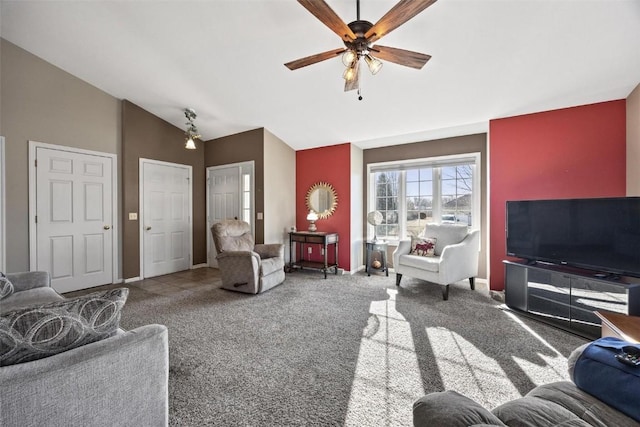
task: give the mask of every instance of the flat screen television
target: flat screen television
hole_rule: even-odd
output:
[[[610,274],[640,277],[640,197],[626,197],[622,198],[604,198],[510,201],[506,202],[506,243],[507,255],[531,261],[538,261],[580,267]]]

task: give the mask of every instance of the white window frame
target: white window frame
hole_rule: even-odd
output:
[[[367,164],[367,200],[368,212],[376,210],[375,189],[376,182],[372,178],[374,173],[386,170],[393,171],[401,171],[400,187],[398,194],[399,203],[398,210],[398,223],[400,230],[398,239],[385,238],[391,244],[397,244],[399,240],[407,239],[406,222],[406,170],[422,167],[438,168],[463,163],[473,163],[475,168],[473,177],[472,192],[472,229],[479,229],[482,220],[481,215],[481,152],[472,153],[405,160],[374,163]],[[440,171],[434,177],[433,200],[441,200]],[[440,203],[436,203],[433,210],[434,218],[441,218]],[[373,226],[367,226],[367,239],[373,239]]]

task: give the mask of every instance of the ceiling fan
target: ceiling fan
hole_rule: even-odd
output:
[[[347,67],[343,75],[345,82],[345,92],[359,88],[359,61],[363,58],[372,74],[376,74],[382,66],[380,59],[420,70],[431,57],[430,55],[396,48],[372,44],[390,32],[403,24],[437,1],[435,0],[401,0],[382,17],[375,25],[368,21],[360,20],[360,1],[357,0],[357,20],[346,24],[330,7],[324,0],[298,0],[298,2],[341,38],[345,47],[324,52],[295,60],[284,64],[289,70],[294,70],[342,55],[343,64]]]

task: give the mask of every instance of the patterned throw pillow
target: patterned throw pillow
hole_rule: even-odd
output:
[[[13,285],[5,275],[4,273],[0,272],[0,300],[1,300],[9,296],[14,292],[14,288]]]
[[[0,366],[16,364],[43,358],[112,336],[118,331],[122,308],[124,305],[129,291],[126,287],[112,290],[96,292],[82,296],[57,302],[15,310],[0,315]]]
[[[435,256],[435,248],[437,240],[436,238],[428,237],[430,238],[411,237],[411,249],[410,254],[414,255],[431,257]]]

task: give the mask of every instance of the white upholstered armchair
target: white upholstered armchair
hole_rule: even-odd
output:
[[[258,294],[282,283],[285,279],[284,266],[284,244],[255,244],[250,225],[246,222],[238,220],[225,220],[213,225],[211,229],[214,243],[217,251],[217,259],[222,278],[223,288],[246,293]]]
[[[396,285],[399,286],[403,274],[442,286],[443,299],[447,301],[448,297],[449,284],[468,278],[472,291],[475,287],[474,279],[478,272],[479,242],[479,230],[468,231],[466,226],[447,224],[426,224],[424,235],[420,242],[415,238],[411,240],[402,240],[393,254],[394,269],[396,273]],[[429,256],[425,256],[428,249],[432,252]]]

